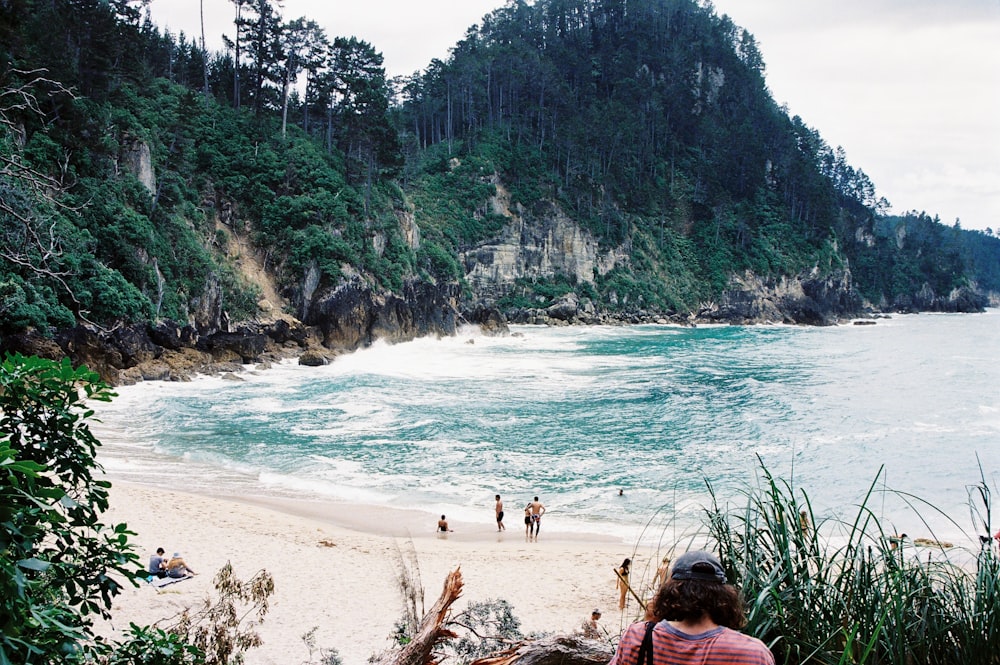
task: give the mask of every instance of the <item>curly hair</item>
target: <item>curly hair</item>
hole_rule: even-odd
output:
[[[744,603],[740,593],[733,585],[693,580],[683,580],[669,579],[661,587],[650,603],[649,609],[656,620],[694,621],[707,614],[715,624],[738,630],[746,625]]]

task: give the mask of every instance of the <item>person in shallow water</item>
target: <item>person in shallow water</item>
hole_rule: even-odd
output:
[[[437,524],[437,528],[438,532],[444,532],[442,533],[453,532],[449,527],[448,523],[444,514],[442,514]]]
[[[610,665],[636,665],[642,657],[646,664],[660,663],[712,665],[775,665],[774,657],[761,640],[738,632],[746,623],[743,601],[737,589],[726,583],[726,576],[719,560],[707,551],[693,551],[680,555],[675,562],[669,578],[659,589],[647,608],[647,621],[634,622],[622,636]]]
[[[535,496],[533,500],[529,505],[531,510],[531,517],[534,533],[534,537],[536,540],[540,530],[540,523],[542,515],[546,512],[545,506],[539,501],[539,497]]]
[[[532,519],[531,512],[531,503],[528,503],[525,508],[524,513],[524,521],[526,529],[526,539],[530,539],[533,532],[533,527],[534,523]]]

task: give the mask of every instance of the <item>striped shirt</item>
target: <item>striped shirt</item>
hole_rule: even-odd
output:
[[[653,662],[645,665],[775,665],[774,657],[765,645],[758,639],[721,626],[701,634],[691,635],[684,633],[664,620],[655,625],[653,632]],[[645,621],[632,624],[622,636],[614,657],[608,665],[633,665],[637,663],[646,627]]]

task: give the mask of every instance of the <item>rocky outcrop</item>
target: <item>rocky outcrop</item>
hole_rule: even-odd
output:
[[[299,354],[305,349],[318,345],[315,337],[302,324],[283,321],[266,324],[251,324],[234,331],[200,335],[195,327],[166,321],[153,324],[136,324],[105,331],[83,326],[61,331],[50,339],[35,330],[4,337],[0,343],[0,352],[13,352],[55,359],[68,357],[74,365],[82,365],[98,373],[103,380],[113,385],[129,384],[145,380],[188,380],[195,374],[214,374],[238,371],[247,363],[264,363]]]
[[[972,313],[983,312],[990,303],[990,297],[980,292],[975,286],[965,286],[954,289],[944,296],[938,296],[928,284],[924,284],[922,288],[914,295],[897,297],[892,304],[892,310],[899,312],[917,312],[924,311],[954,313]]]
[[[597,241],[591,234],[583,230],[557,206],[549,202],[539,202],[530,212],[519,205],[511,209],[502,187],[497,185],[499,194],[493,201],[494,212],[507,216],[510,220],[496,241],[480,245],[461,253],[460,258],[464,268],[466,280],[478,296],[493,300],[508,293],[519,279],[550,278],[557,275],[563,275],[578,283],[593,283],[595,276],[605,274],[627,259],[627,251],[601,251]]]
[[[461,321],[458,307],[458,286],[454,284],[437,285],[415,280],[405,283],[402,295],[375,291],[358,277],[317,294],[308,307],[305,322],[320,329],[322,346],[330,349],[350,351],[368,346],[378,338],[395,343],[427,335],[453,335]]]
[[[145,188],[151,196],[155,196],[157,187],[155,174],[152,162],[150,146],[145,142],[135,138],[127,136],[123,138],[120,162],[125,169],[134,175]]]
[[[862,312],[861,298],[852,287],[850,272],[846,267],[822,276],[817,268],[806,274],[794,277],[762,278],[750,272],[733,276],[727,289],[716,303],[707,304],[696,314],[699,320],[745,324],[780,322],[811,325],[830,325],[843,318],[849,318]]]

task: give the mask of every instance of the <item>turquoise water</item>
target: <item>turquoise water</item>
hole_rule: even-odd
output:
[[[346,356],[321,369],[289,363],[242,375],[242,382],[209,376],[189,383],[150,383],[121,388],[112,406],[100,408],[103,464],[114,478],[219,494],[274,494],[428,510],[459,521],[489,522],[494,494],[501,493],[516,524],[523,504],[537,494],[548,507],[547,531],[582,530],[633,537],[654,514],[691,521],[706,502],[706,478],[722,498],[737,498],[737,488],[757,481],[760,459],[774,473],[808,492],[818,516],[850,514],[885,465],[873,504],[899,531],[952,538],[974,531],[967,505],[967,487],[981,480],[980,465],[996,495],[1000,469],[1000,311],[980,315],[919,315],[880,320],[877,325],[818,328],[771,326],[515,328],[513,337],[492,338],[471,334],[374,348]],[[933,514],[924,527],[905,503],[886,489],[914,493],[947,512],[959,526]]]

